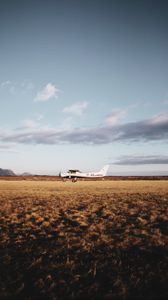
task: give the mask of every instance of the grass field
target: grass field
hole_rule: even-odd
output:
[[[38,300],[49,299],[55,300],[68,299],[121,299],[125,300],[130,299],[168,300],[168,181],[164,180],[146,181],[125,181],[80,181],[76,183],[55,181],[14,181],[0,180],[0,299]]]

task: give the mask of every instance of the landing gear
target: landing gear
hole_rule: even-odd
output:
[[[74,178],[68,177],[70,178],[62,178],[62,181],[65,182],[71,180],[72,180],[73,183],[77,182],[77,177],[72,177]]]
[[[77,182],[77,178],[75,177],[73,178],[72,179],[73,184],[74,183]]]

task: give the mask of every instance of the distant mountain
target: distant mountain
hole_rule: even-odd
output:
[[[16,175],[12,170],[8,169],[4,169],[0,168],[0,176],[16,176]]]
[[[31,173],[25,172],[21,174],[19,175],[21,176],[33,176]]]

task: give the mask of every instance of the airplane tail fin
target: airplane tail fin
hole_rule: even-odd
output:
[[[105,165],[100,171],[100,173],[104,176],[105,176],[109,168],[109,165]]]

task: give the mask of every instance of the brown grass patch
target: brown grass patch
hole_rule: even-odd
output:
[[[23,299],[27,300],[48,299],[149,299],[168,299],[168,187],[166,181],[91,181],[87,182],[83,181],[75,183],[70,182],[38,181],[1,181],[0,182],[0,227],[1,231],[0,248],[1,259],[0,264],[1,275],[0,286],[0,299]]]

